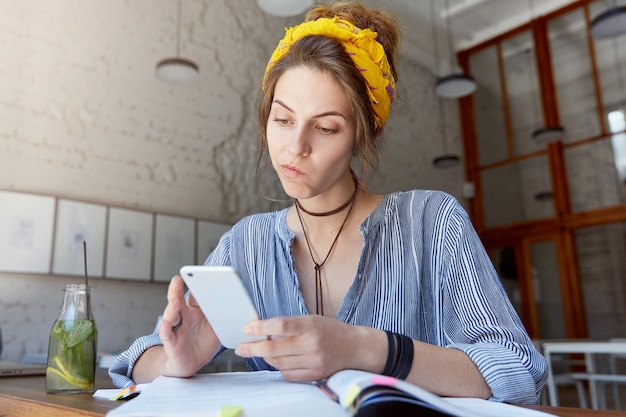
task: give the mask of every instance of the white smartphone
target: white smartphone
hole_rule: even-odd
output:
[[[235,349],[240,343],[263,340],[267,337],[254,337],[246,335],[243,331],[244,326],[249,322],[260,318],[239,276],[234,268],[229,266],[204,266],[188,265],[180,268],[180,275],[223,345],[228,348]]]

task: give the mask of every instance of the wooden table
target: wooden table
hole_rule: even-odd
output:
[[[118,406],[119,402],[93,398],[90,394],[46,394],[45,389],[45,376],[17,376],[0,378],[0,417],[40,417],[103,416],[110,410]],[[108,375],[102,371],[98,371],[96,375],[96,389],[109,388],[114,388]]]
[[[23,376],[19,377],[0,378],[0,417],[66,417],[79,416],[102,417],[110,410],[120,405],[122,403],[94,398],[88,394],[74,394],[70,395],[56,394],[45,394],[44,376]],[[561,417],[626,417],[626,412],[609,411],[562,407],[538,406],[525,406],[529,408],[539,410]],[[96,388],[114,388],[109,378],[105,373],[99,373],[96,378]]]

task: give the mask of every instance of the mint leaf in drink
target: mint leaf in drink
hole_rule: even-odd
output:
[[[92,336],[93,322],[86,319],[80,319],[82,320],[64,321],[58,321],[53,325],[52,333],[60,342],[65,348],[72,348],[91,336]],[[71,326],[67,326],[70,322]]]
[[[92,321],[88,320],[75,320],[74,324],[66,334],[66,339],[64,344],[69,348],[77,345],[88,338],[91,334],[93,327]]]

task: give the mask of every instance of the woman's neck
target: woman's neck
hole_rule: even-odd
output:
[[[357,178],[351,175],[349,180],[343,181],[341,185],[334,191],[328,191],[323,195],[319,195],[313,198],[302,200],[296,199],[294,205],[308,218],[323,218],[327,217],[338,216],[347,211],[353,204],[364,190]],[[341,197],[336,197],[338,195]]]
[[[305,213],[310,216],[317,217],[326,217],[341,213],[350,208],[351,209],[354,205],[358,196],[360,189],[357,183],[355,181],[355,187],[353,192],[349,199],[348,199],[342,204],[336,208],[328,211],[319,212],[307,210],[300,202],[297,198],[295,201],[295,205],[298,210]]]

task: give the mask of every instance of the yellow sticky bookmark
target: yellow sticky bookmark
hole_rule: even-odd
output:
[[[343,401],[343,406],[347,408],[350,407],[361,391],[360,387],[357,385],[353,385],[353,386],[349,388]]]
[[[135,385],[132,386],[128,387],[121,390],[114,396],[108,399],[111,401],[114,401],[122,399],[136,392],[137,386]]]
[[[243,406],[235,405],[231,405],[229,406],[225,406],[221,407],[218,413],[217,417],[239,417],[243,410]]]

